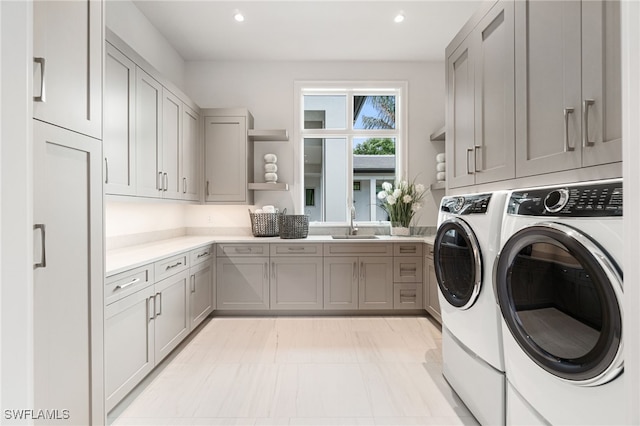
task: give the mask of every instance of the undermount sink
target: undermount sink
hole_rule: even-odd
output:
[[[331,237],[334,239],[378,239],[378,236],[374,235],[332,235]]]

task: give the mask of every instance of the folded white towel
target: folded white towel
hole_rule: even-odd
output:
[[[278,169],[276,164],[274,163],[265,163],[264,167],[264,171],[269,173],[273,173],[277,172]]]
[[[276,173],[265,173],[265,181],[268,182],[277,182],[278,177]]]
[[[264,161],[268,163],[276,163],[277,161],[277,157],[275,154],[271,154],[269,153],[264,155]]]
[[[442,162],[436,164],[436,168],[437,172],[442,172],[446,171],[446,163]]]
[[[437,171],[436,176],[437,181],[445,181],[446,177],[446,173],[444,172],[438,172]]]
[[[438,153],[436,156],[436,162],[441,163],[441,162],[445,162],[446,158],[446,154],[444,153]]]

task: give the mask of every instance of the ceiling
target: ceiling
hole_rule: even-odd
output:
[[[482,0],[347,1],[343,0],[234,1],[204,0],[133,0],[137,7],[164,36],[186,61],[206,61],[213,60],[236,61],[252,60],[260,61],[444,61],[444,48],[479,6]],[[245,22],[237,22],[233,19],[235,11],[240,11],[245,17]],[[402,11],[406,19],[401,23],[394,23],[394,17]]]

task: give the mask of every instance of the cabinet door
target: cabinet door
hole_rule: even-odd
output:
[[[181,172],[180,174],[182,178],[181,184],[182,198],[187,200],[196,201],[199,199],[200,187],[199,171],[201,162],[199,138],[199,115],[189,107],[183,104],[182,137],[182,145]]]
[[[217,259],[216,273],[217,297],[217,310],[269,310],[269,257],[226,257]]]
[[[216,202],[250,202],[248,198],[248,157],[247,144],[246,117],[204,117],[205,165],[205,201]]]
[[[106,410],[109,411],[137,385],[154,367],[154,325],[152,308],[153,308],[152,298],[154,293],[154,287],[152,285],[105,307],[105,370]]]
[[[136,192],[138,196],[157,197],[162,197],[162,175],[158,167],[161,155],[161,130],[162,86],[141,68],[136,67],[136,119],[135,123],[136,133]]]
[[[309,257],[303,258],[285,257],[271,259],[271,278],[270,287],[271,309],[321,310],[323,306],[323,262],[321,257]]]
[[[462,43],[447,59],[447,135],[446,139],[447,151],[447,178],[449,187],[454,188],[474,184],[474,170],[471,163],[475,147],[474,124],[474,67],[471,48],[471,38],[467,37]]]
[[[474,57],[475,86],[475,142],[472,166],[474,170],[476,184],[515,178],[515,119],[514,110],[515,106],[514,85],[514,1],[502,1],[497,3],[480,22],[471,35],[474,49],[477,53]]]
[[[189,288],[188,284],[189,278],[188,271],[184,271],[155,284],[155,298],[154,302],[155,308],[155,360],[156,365],[175,348],[187,335],[189,331],[189,300],[188,296]]]
[[[161,155],[159,161],[159,170],[162,174],[163,197],[171,199],[182,199],[182,178],[180,175],[180,166],[182,158],[182,154],[181,150],[182,144],[182,101],[172,93],[163,87],[162,112],[162,146]]]
[[[34,220],[36,224],[34,231],[34,301],[33,311],[34,355],[34,407],[69,409],[74,424],[104,424],[103,348],[104,296],[102,202],[102,158],[101,141],[38,121],[34,119]]]
[[[393,309],[393,259],[385,257],[359,257],[360,278],[359,283],[359,309]]]
[[[354,310],[358,308],[358,258],[345,256],[343,257],[324,257],[324,275],[323,279],[324,285],[324,310]]]
[[[105,194],[135,195],[135,103],[136,67],[134,63],[114,47],[106,42],[104,97],[104,124],[103,147],[105,165]]]
[[[583,155],[583,166],[589,166],[622,161],[621,62],[620,1],[582,1],[582,103],[583,125],[582,137]]]
[[[516,78],[516,173],[518,177],[579,168],[581,164],[581,81],[581,1],[538,1],[524,0],[515,2],[516,30],[515,60]]]
[[[102,51],[103,39],[102,2],[98,0],[80,0],[78,1],[34,1],[34,41],[33,45],[34,65],[34,101],[33,110],[34,118],[102,140]]]
[[[190,273],[190,329],[192,330],[200,324],[213,310],[213,290],[214,262],[211,260],[191,268]]]

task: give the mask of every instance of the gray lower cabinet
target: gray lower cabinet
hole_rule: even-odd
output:
[[[271,244],[271,260],[270,305],[271,309],[294,310],[323,310],[323,267],[322,244],[283,243],[281,244]]]
[[[155,360],[157,364],[172,351],[188,334],[190,330],[189,325],[189,306],[188,289],[189,274],[187,269],[155,284],[154,308],[155,334]]]
[[[425,310],[440,323],[442,323],[440,309],[439,299],[438,297],[439,289],[435,272],[433,253],[433,246],[426,244],[425,265],[425,275],[424,304]]]
[[[212,259],[190,268],[190,329],[192,330],[200,324],[213,310],[215,301],[214,274],[214,263]]]
[[[216,281],[217,310],[268,310],[270,302],[269,291],[269,244],[219,244],[217,248]]]
[[[394,293],[393,309],[422,309],[423,305],[423,259],[422,255],[423,251],[423,243],[394,243],[393,277],[394,285],[393,289]]]
[[[155,366],[154,355],[154,325],[152,309],[153,305],[154,287],[152,284],[105,307],[105,380],[106,410],[109,411],[137,385]]]
[[[393,252],[392,245],[383,243],[369,244],[324,244],[324,310],[375,309],[393,309]]]

